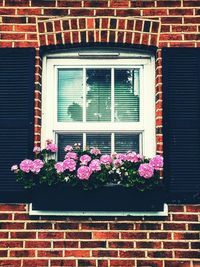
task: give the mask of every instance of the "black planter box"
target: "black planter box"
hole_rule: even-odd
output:
[[[32,207],[34,210],[57,211],[72,211],[85,212],[89,211],[106,212],[123,212],[146,211],[163,211],[164,196],[163,191],[159,189],[154,191],[144,192],[139,192],[132,188],[127,188],[120,186],[113,186],[104,187],[93,190],[88,190],[86,191],[80,188],[63,186],[51,187],[46,187],[42,186],[37,188],[32,191]]]

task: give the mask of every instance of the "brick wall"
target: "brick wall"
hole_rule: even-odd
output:
[[[168,218],[101,218],[29,217],[27,210],[28,206],[23,204],[0,204],[0,266],[22,267],[57,266],[131,266],[172,267],[200,267],[199,252],[199,234],[200,206],[192,205],[188,206],[170,205],[170,212]],[[35,84],[35,144],[40,144],[41,112],[41,78],[42,62],[40,54],[40,46],[47,47],[58,44],[60,48],[75,44],[83,45],[89,43],[105,43],[123,45],[138,45],[142,47],[153,47],[157,49],[156,60],[156,128],[157,153],[162,153],[163,149],[162,128],[162,59],[161,55],[163,47],[200,47],[200,0],[172,0],[168,1],[162,0],[155,1],[151,0],[84,0],[0,0],[0,48],[11,47],[36,47]]]
[[[80,217],[49,217],[29,216],[27,210],[29,205],[19,204],[0,204],[0,266],[25,267],[33,266],[35,267],[46,266],[78,266],[99,266],[118,266],[122,267],[127,266],[132,267],[136,266],[169,267],[200,267],[199,252],[200,245],[199,238],[200,223],[198,222],[200,218],[200,205],[170,205],[168,217],[117,217],[90,218]]]

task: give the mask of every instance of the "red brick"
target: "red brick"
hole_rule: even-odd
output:
[[[53,250],[47,251],[49,250],[40,250],[36,253],[38,253],[38,257],[62,257],[62,251],[60,250]]]
[[[184,19],[184,23],[187,24],[199,24],[200,22],[200,17],[185,17]]]
[[[125,17],[140,16],[140,10],[130,9],[118,10],[117,8],[116,13],[117,16]]]
[[[163,248],[166,249],[176,249],[174,248],[188,249],[189,247],[189,243],[187,242],[180,242],[174,241],[176,242],[163,242]]]
[[[76,266],[76,261],[74,260],[68,260],[63,259],[61,260],[51,260],[51,262],[50,266],[52,267],[56,267],[65,266],[72,267]]]
[[[2,17],[3,24],[4,23],[8,23],[15,24],[15,23],[17,24],[26,23],[26,18],[25,16],[21,17],[16,17],[4,16],[6,17]]]
[[[27,47],[36,48],[38,47],[38,43],[36,40],[35,42],[33,41],[34,42],[28,41],[30,42],[26,41],[28,42],[24,41],[22,42],[18,41],[20,42],[15,41],[14,44],[14,46],[15,48],[20,47],[25,47],[23,48]]]
[[[200,223],[195,223],[197,224],[191,223],[189,224],[188,225],[188,229],[190,230],[199,231],[200,229]]]
[[[26,205],[24,204],[0,204],[0,211],[26,211]]]
[[[136,242],[136,248],[147,248],[160,249],[161,247],[161,242],[153,242],[147,241],[149,242]]]
[[[5,2],[5,6],[17,6],[15,7],[24,6],[29,6],[29,1],[27,0],[6,0]]]
[[[116,266],[120,267],[125,266],[134,267],[135,265],[135,261],[133,260],[123,260],[119,259],[121,260],[110,260],[110,266],[113,267],[111,266]]]
[[[54,241],[53,246],[56,248],[77,248],[78,246],[78,241]]]
[[[163,265],[162,261],[158,260],[137,260],[137,267],[146,267],[144,266],[148,267],[146,266],[153,267],[163,267]],[[178,267],[177,265],[176,267]]]
[[[21,260],[16,259],[14,260],[8,260],[4,259],[6,260],[0,260],[0,266],[5,267],[21,267],[22,265],[21,264]],[[25,265],[28,267],[30,266]]]
[[[200,267],[200,261],[193,261],[193,267]]]
[[[100,247],[102,248],[106,248],[106,242],[102,241],[81,241],[81,245],[80,243],[81,248],[96,248]]]
[[[194,249],[200,249],[200,242],[191,242],[191,248]]]
[[[160,38],[161,41],[166,40],[182,40],[182,35],[180,34],[162,34],[161,33]]]
[[[143,12],[143,16],[166,16],[167,14],[167,9],[144,9]]]
[[[18,32],[36,32],[36,26],[34,25],[15,25],[15,31]]]
[[[178,233],[174,233],[174,240],[192,240],[199,239],[199,233],[193,233],[189,232],[185,233],[180,233],[176,232]]]
[[[169,205],[168,208],[169,208],[169,212],[183,212],[184,210],[184,206],[182,205]]]
[[[1,241],[0,243],[0,247],[3,248],[10,248],[17,247],[15,248],[23,247],[23,242],[21,241]]]
[[[135,225],[137,227],[134,229],[139,230],[160,230],[161,228],[161,224],[153,223],[147,223],[143,222]]]
[[[94,11],[89,9],[74,9],[70,10],[70,15],[73,16],[92,16],[94,15]]]
[[[51,247],[51,245],[50,241],[26,241],[25,244],[25,248],[47,248]]]
[[[113,230],[133,230],[133,224],[131,223],[111,223],[110,225],[110,229]]]
[[[163,229],[166,230],[186,230],[186,224],[180,223],[164,223],[163,225]]]
[[[13,222],[15,223],[10,222],[6,222],[4,223],[0,223],[0,229],[14,229],[12,230],[17,229],[23,229],[24,227],[24,223],[19,223]]]
[[[7,257],[8,250],[0,250],[0,257]]]
[[[63,239],[64,237],[64,233],[62,232],[39,232],[38,234],[38,238],[47,239]]]
[[[187,205],[186,208],[186,212],[198,212],[196,213],[200,212],[200,205]]]
[[[66,235],[66,239],[91,239],[91,233],[89,232],[67,232]]]
[[[25,16],[30,15],[42,15],[42,9],[40,8],[36,8],[32,9],[28,8],[19,8],[21,9],[17,9],[17,14],[20,15],[27,15]]]
[[[36,233],[34,232],[11,232],[11,238],[22,239],[32,239],[34,238],[35,240],[36,236]]]
[[[10,9],[0,8],[0,15],[14,15],[15,13],[15,9]]]
[[[114,16],[114,10],[112,9],[97,9],[96,12],[96,16]]]
[[[55,229],[62,230],[73,229],[77,229],[78,231],[79,227],[79,224],[77,223],[56,223],[55,225]]]
[[[23,262],[23,266],[28,267],[34,267],[38,266],[43,267],[44,265],[44,267],[48,266],[48,259],[43,259],[45,260],[41,259],[27,259],[29,260],[24,259]]]
[[[148,251],[148,257],[155,258],[172,258],[172,251]]]
[[[90,260],[86,259],[88,260],[83,259],[79,259],[81,260],[78,260],[78,266],[81,266],[79,267],[84,266],[88,266],[92,267],[92,266],[96,267],[96,260]]]
[[[92,251],[92,256],[95,257],[117,257],[118,255],[118,251],[112,250],[100,250],[96,251]]]
[[[108,261],[106,260],[98,260],[97,265],[98,263],[98,267],[107,267],[108,265]]]
[[[0,232],[0,238],[4,239],[8,238],[8,232]]]
[[[10,257],[35,257],[35,251],[33,250],[11,250],[10,253]]]
[[[124,239],[145,239],[147,238],[147,234],[142,232],[125,232],[121,233],[121,238]]]
[[[65,250],[65,257],[77,257],[75,258],[84,257],[90,257],[90,251],[88,250]]]
[[[81,7],[81,1],[76,1],[78,0],[74,1],[75,0],[68,1],[58,0],[57,6],[60,7]]]
[[[93,239],[118,239],[119,237],[119,233],[115,232],[93,232]]]
[[[191,267],[190,262],[188,261],[181,261],[177,260],[175,261],[171,260],[173,261],[166,260],[165,263],[165,267],[180,267],[178,266],[183,267]]]
[[[191,251],[175,251],[175,257],[178,258],[186,258],[195,259],[195,258],[199,259],[200,257],[200,252],[198,251],[193,251],[189,250]]]
[[[31,2],[31,6],[34,7],[34,6],[39,7],[55,7],[55,0],[32,0]]]
[[[170,42],[170,47],[195,47],[195,42],[182,42],[184,43],[176,42]]]
[[[150,239],[169,239],[167,240],[171,239],[171,233],[167,233],[162,232],[158,233],[150,233]]]
[[[130,250],[126,251],[119,251],[119,253],[120,257],[125,258],[140,258],[145,257],[145,253],[144,251],[134,250]]]
[[[161,17],[161,23],[172,24],[181,24],[182,22],[182,18],[180,17]]]
[[[175,221],[191,221],[189,222],[194,221],[198,221],[198,215],[184,214],[173,214],[172,216],[172,220]]]
[[[103,0],[100,1],[96,0],[85,0],[84,3],[84,7],[98,7],[96,8],[104,7],[108,7],[108,1],[106,0],[105,1]]]
[[[176,16],[181,15],[181,16],[188,15],[193,15],[193,9],[169,9],[169,15],[178,15]]]
[[[108,242],[108,247],[113,248],[132,248],[134,247],[134,243],[129,241],[111,241],[113,242]]]
[[[200,5],[200,1],[199,0],[195,0],[191,1],[193,0],[186,1],[188,0],[184,0],[183,3],[183,7],[199,7]]]
[[[0,213],[0,220],[11,220],[12,218],[12,214]]]
[[[52,229],[52,223],[45,223],[47,222],[43,223],[38,222],[36,223],[27,223],[27,229]]]
[[[47,16],[67,16],[68,14],[68,9],[44,9],[44,15]]]
[[[119,8],[117,7],[122,8],[125,7],[123,8],[128,8],[129,6],[129,0],[119,0],[121,1],[117,0],[111,0],[110,3],[110,7],[113,8],[114,7],[115,8]]]
[[[180,7],[181,5],[181,1],[179,0],[173,1],[169,1],[159,0],[161,1],[157,1],[157,7]]]

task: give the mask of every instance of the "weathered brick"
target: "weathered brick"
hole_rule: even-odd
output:
[[[26,241],[25,244],[25,248],[47,248],[51,247],[51,242],[49,241]]]
[[[26,205],[24,204],[0,204],[0,211],[26,211]]]
[[[176,249],[174,248],[188,249],[189,247],[189,243],[187,242],[175,242],[177,241],[173,242],[165,242],[167,241],[163,242],[163,248],[166,249]]]
[[[149,266],[154,267],[163,267],[163,265],[162,261],[158,260],[137,260],[137,267],[142,267],[146,266],[146,267],[148,266],[151,267]]]
[[[136,242],[136,248],[147,248],[160,249],[161,247],[161,242],[153,242],[147,241],[149,242]]]
[[[82,259],[80,260],[78,260],[78,266],[81,266],[79,267],[84,266],[88,266],[93,267],[91,266],[96,266],[96,261],[94,260],[90,260],[86,259],[88,260]]]
[[[81,241],[80,245],[82,249],[83,248],[99,248],[97,247],[102,248],[106,248],[106,242],[104,241]]]
[[[193,233],[189,232],[185,233],[181,233],[177,232],[178,233],[174,233],[174,239],[177,240],[192,240],[199,239],[199,233]]]
[[[21,260],[17,259],[12,260],[10,259],[0,259],[0,266],[5,267],[9,266],[12,267],[19,267],[23,266],[21,264]],[[27,267],[29,266],[27,265],[26,265]]]
[[[119,237],[119,233],[115,232],[93,232],[93,239],[118,239]]]
[[[164,223],[163,226],[163,230],[186,230],[186,224],[180,223]]]
[[[39,250],[37,253],[38,257],[62,257],[63,254],[61,250],[48,250],[50,251],[46,250]]]
[[[45,239],[63,239],[64,237],[64,233],[62,232],[39,232],[38,234],[38,238]]]
[[[125,266],[134,267],[135,265],[135,261],[133,260],[124,260],[120,259],[118,260],[110,260],[110,266],[113,267],[111,266],[116,266],[120,267]],[[104,265],[107,266],[109,265]]]
[[[51,260],[50,262],[50,266],[54,267],[58,267],[63,266],[73,267],[77,266],[76,264],[76,260],[66,259],[61,259],[57,260]]]
[[[166,260],[165,263],[165,267],[180,267],[178,266],[183,267],[191,267],[191,265],[189,261],[185,261],[177,260],[176,261],[172,260],[173,261]]]
[[[175,257],[178,258],[186,258],[195,259],[195,258],[199,259],[200,257],[200,252],[198,251],[193,251],[189,250],[191,251],[175,251]]]
[[[90,251],[88,250],[65,250],[65,257],[74,257],[78,258],[82,257],[86,257],[86,258],[90,257]]]
[[[126,251],[120,251],[119,253],[120,257],[125,258],[140,258],[145,257],[145,252],[141,250],[142,251],[136,250],[128,250]]]
[[[35,251],[33,250],[11,250],[10,253],[10,257],[35,257]]]
[[[35,239],[36,237],[36,233],[34,232],[11,232],[11,238],[22,239]]]
[[[66,239],[91,239],[91,233],[89,232],[67,232],[66,235]]]
[[[48,266],[48,259],[27,259],[29,260],[25,259],[23,261],[23,265],[27,267],[35,267],[37,266],[44,267]]]
[[[172,220],[175,221],[191,221],[189,222],[194,221],[198,221],[198,215],[188,214],[173,214],[172,216]]]
[[[147,253],[148,257],[155,258],[172,258],[172,251],[148,251]]]
[[[111,223],[110,225],[110,229],[113,230],[133,230],[133,224],[131,223]]]
[[[108,242],[108,246],[111,248],[132,248],[134,247],[134,243],[130,241],[111,241],[113,242]]]

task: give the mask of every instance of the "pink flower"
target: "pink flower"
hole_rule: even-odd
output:
[[[65,152],[72,151],[73,149],[74,148],[70,145],[67,145],[64,149]]]
[[[102,164],[109,165],[112,163],[112,159],[111,156],[106,154],[107,155],[102,155],[100,159],[100,161]]]
[[[100,160],[96,159],[94,159],[94,161],[93,159],[89,165],[89,168],[93,171],[100,171],[101,170],[101,166],[99,165],[101,165]]]
[[[41,152],[41,148],[36,146],[33,148],[33,152],[36,154],[39,154]]]
[[[163,166],[163,157],[159,155],[157,155],[151,159],[149,163],[155,170],[160,170]]]
[[[134,152],[131,152],[127,154],[127,160],[131,162],[134,162],[135,163],[139,161],[138,155]]]
[[[63,162],[57,162],[54,166],[58,174],[59,173],[63,173],[64,171]]]
[[[74,152],[68,152],[65,157],[65,159],[71,159],[69,158],[76,160],[78,159],[78,157],[76,153]]]
[[[16,173],[18,170],[18,166],[17,165],[13,165],[11,168],[11,172],[12,171]]]
[[[150,178],[152,177],[154,173],[154,169],[150,164],[146,163],[142,164],[141,164],[138,170],[140,176],[145,178],[146,179]]]
[[[82,155],[80,158],[80,160],[83,165],[87,165],[88,162],[91,161],[91,157],[90,156],[86,154],[87,155]]]
[[[63,166],[64,170],[69,169],[70,172],[71,170],[71,172],[75,170],[76,168],[76,163],[73,159],[67,158],[69,159],[65,159],[63,162]]]
[[[90,153],[96,155],[102,154],[101,153],[101,151],[97,148],[91,148]]]
[[[92,174],[92,170],[87,166],[82,166],[78,168],[77,173],[77,177],[82,180],[88,180],[91,174]]]
[[[48,145],[47,143],[46,150],[54,153],[57,152],[58,148],[56,144],[50,143]]]
[[[33,167],[33,161],[28,159],[23,160],[20,164],[20,169],[25,172],[28,173],[30,172]]]
[[[126,154],[118,153],[120,154],[116,154],[115,158],[116,156],[116,160],[117,159],[125,161],[127,160],[127,155]]]
[[[118,167],[122,165],[123,163],[121,159],[116,159],[113,161],[113,165],[116,167]]]
[[[31,169],[32,172],[37,174],[38,173],[39,173],[41,169],[44,165],[43,161],[39,159],[35,159],[33,162],[33,165]]]

